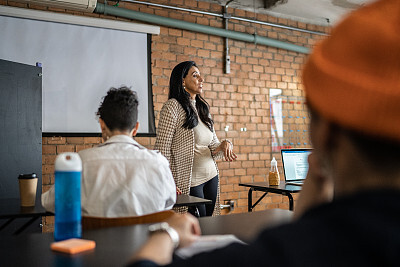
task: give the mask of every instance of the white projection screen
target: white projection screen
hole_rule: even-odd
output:
[[[149,50],[150,38],[148,34],[128,31],[37,20],[4,16],[0,16],[0,59],[31,65],[40,63],[42,67],[42,81],[43,87],[42,98],[42,131],[44,136],[63,135],[72,136],[99,135],[100,129],[95,114],[103,97],[109,88],[114,87],[126,86],[137,92],[139,99],[139,110],[138,119],[140,123],[139,134],[148,135],[155,134],[150,73],[150,54]]]

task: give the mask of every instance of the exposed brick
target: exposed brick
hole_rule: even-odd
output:
[[[199,48],[203,48],[204,46],[204,41],[198,40],[191,40],[191,46]]]
[[[188,38],[180,37],[178,38],[177,39],[177,44],[185,46],[190,45],[190,39]],[[156,52],[153,52],[153,56],[154,58],[154,53]]]
[[[102,140],[101,137],[85,137],[84,139],[84,143],[87,144],[97,144],[101,143]]]
[[[52,145],[43,145],[42,148],[42,154],[56,154],[56,146]]]
[[[54,174],[54,165],[42,165],[42,175],[49,175]]]
[[[48,144],[54,144],[52,145],[59,144],[65,144],[66,142],[66,138],[64,137],[50,137],[52,138],[48,138],[47,141]]]
[[[206,79],[204,87],[204,96],[210,104],[217,134],[220,139],[228,137],[234,140],[234,150],[239,159],[234,162],[218,162],[221,179],[221,202],[225,199],[234,199],[236,205],[234,213],[247,212],[247,189],[238,186],[238,182],[250,182],[265,181],[269,163],[272,155],[279,156],[278,152],[272,152],[271,141],[269,109],[269,88],[282,88],[284,96],[304,100],[304,93],[300,75],[306,56],[295,52],[229,39],[229,54],[231,58],[231,74],[224,74],[224,38],[211,35],[161,26],[159,35],[153,35],[151,47],[153,95],[154,107],[157,127],[160,109],[168,97],[168,88],[170,75],[173,67],[181,61],[195,60]],[[43,191],[47,190],[54,181],[54,162],[56,154],[68,151],[78,151],[95,146],[103,141],[98,137],[43,137],[42,153]],[[266,26],[231,20],[229,24],[231,30],[251,33],[255,30],[258,35],[283,41],[289,41],[307,47],[312,48],[316,42],[324,37]],[[222,19],[203,15],[121,2],[120,6],[144,12],[220,28],[224,27]],[[307,29],[311,29],[329,33],[329,28],[304,23],[236,9],[229,7],[228,12],[234,16],[245,17]],[[223,10],[222,5],[194,0],[158,0],[157,3],[208,11],[221,14]],[[295,130],[308,130],[309,118],[304,104],[284,105],[283,112],[293,111],[302,117],[284,121],[284,128],[288,129],[288,123]],[[287,197],[271,194],[257,205],[256,210],[262,210],[268,208],[288,208]],[[57,9],[52,9],[56,12],[124,21],[133,21],[128,19]],[[154,147],[155,137],[136,137],[135,139],[146,147]],[[43,231],[53,231],[54,217],[47,217],[44,221]],[[27,4],[0,0],[0,4],[27,8]],[[46,10],[46,8],[31,4],[29,8]],[[226,133],[224,129],[225,125],[230,125],[230,130]],[[240,132],[241,127],[247,127],[247,132]],[[260,197],[262,192],[257,192]]]
[[[210,20],[208,18],[204,17],[198,17],[196,21],[197,25],[198,24],[209,26],[210,22]],[[207,38],[208,40],[208,37]]]
[[[259,65],[253,65],[253,71],[256,72],[262,73],[264,71],[264,67]]]
[[[75,152],[75,146],[73,145],[61,145],[57,146],[57,154],[63,153],[66,152]]]
[[[83,144],[84,142],[84,137],[67,137],[66,143],[69,144]]]
[[[197,51],[197,55],[200,57],[204,57],[208,58],[210,55],[210,51],[201,49],[200,49]]]
[[[182,30],[178,29],[170,28],[168,30],[169,35],[174,36],[178,36],[178,37],[182,36]]]
[[[42,159],[42,164],[46,165],[50,165],[54,164],[55,160],[55,159],[57,155],[47,155],[43,154]],[[55,147],[54,148],[55,150]]]

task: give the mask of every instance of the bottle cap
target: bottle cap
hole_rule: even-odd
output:
[[[55,161],[55,170],[58,171],[76,171],[74,172],[82,171],[82,163],[78,153],[68,152],[67,153],[63,153],[58,155]]]

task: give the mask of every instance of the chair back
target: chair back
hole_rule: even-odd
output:
[[[119,226],[124,226],[138,224],[143,224],[160,222],[165,221],[175,214],[175,212],[171,210],[164,210],[166,211],[155,212],[157,213],[148,214],[140,216],[124,217],[118,217],[112,218],[102,217],[82,216],[82,229],[87,230],[103,228]]]

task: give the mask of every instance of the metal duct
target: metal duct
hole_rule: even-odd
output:
[[[153,24],[191,31],[223,37],[229,38],[242,41],[274,47],[296,52],[308,54],[311,50],[309,48],[284,42],[261,36],[254,35],[223,29],[213,27],[179,20],[135,11],[124,8],[106,5],[98,2],[94,13],[111,15],[114,16],[137,20]]]

